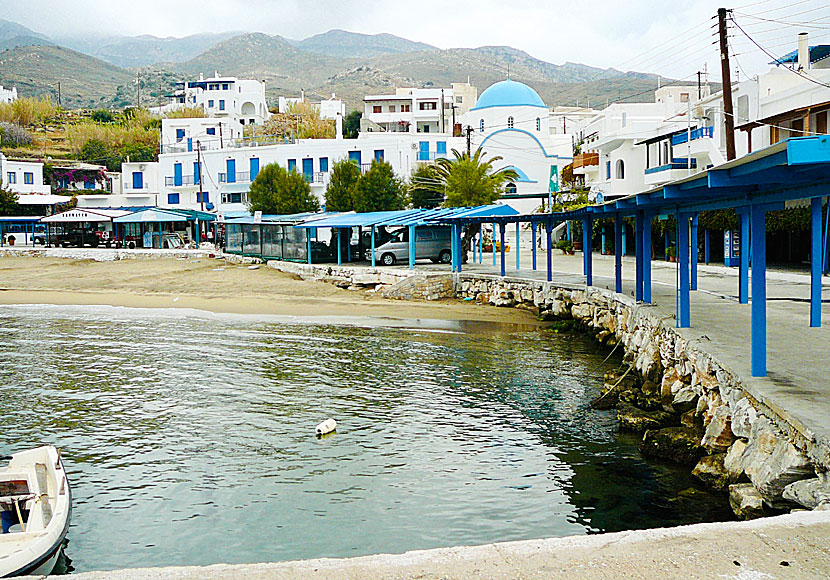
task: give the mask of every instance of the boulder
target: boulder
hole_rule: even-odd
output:
[[[785,487],[794,482],[814,475],[813,469],[806,455],[794,447],[780,432],[770,420],[759,415],[752,427],[748,446],[743,455],[743,468],[752,483],[765,498],[774,501],[780,498]]]
[[[748,398],[744,397],[737,402],[732,411],[731,430],[736,437],[749,438],[750,436],[752,422],[757,418],[757,412],[750,402]]]
[[[817,478],[798,480],[784,487],[783,498],[801,505],[809,509],[816,509],[821,503],[830,504],[830,486],[827,482]]]
[[[635,389],[639,380],[633,373],[623,374],[612,371],[605,374],[605,382],[600,395],[591,402],[591,407],[598,410],[607,410],[616,407],[619,401],[620,395],[624,392]]]
[[[763,497],[757,489],[751,484],[734,484],[729,486],[729,501],[734,513],[742,520],[756,519],[768,515],[764,505],[764,501]]]
[[[646,411],[654,411],[663,410],[663,406],[661,400],[657,397],[647,395],[639,388],[633,388],[620,393],[618,399],[621,404],[625,403]]]
[[[728,450],[734,441],[735,438],[731,429],[731,421],[729,408],[724,404],[714,409],[711,420],[706,427],[705,433],[702,442],[704,446],[717,452],[724,452]]]
[[[696,477],[707,486],[717,490],[725,489],[732,484],[737,483],[738,479],[724,467],[725,452],[702,457],[692,471],[692,475]]]
[[[639,447],[641,452],[646,456],[670,459],[682,464],[695,465],[706,452],[700,444],[702,434],[699,430],[678,426],[646,431]]]
[[[681,415],[680,420],[680,425],[691,428],[701,428],[702,426],[700,419],[696,413],[697,412],[693,409]]]
[[[673,393],[672,389],[674,384],[680,380],[680,376],[677,370],[673,365],[666,368],[661,380],[661,392],[664,397],[670,397]]]
[[[672,415],[663,411],[658,410],[652,411],[645,411],[628,404],[621,404],[618,413],[619,430],[641,434],[650,429],[655,430],[670,426],[676,422],[676,418]]]
[[[681,414],[696,408],[698,395],[691,386],[683,386],[673,397],[671,405],[674,411]]]
[[[724,468],[729,472],[731,477],[735,478],[736,480],[744,474],[743,463],[743,457],[748,444],[744,441],[738,438],[732,445],[727,452],[724,461]]]
[[[660,386],[655,381],[647,380],[642,383],[641,389],[644,394],[648,396],[653,396],[660,397]]]

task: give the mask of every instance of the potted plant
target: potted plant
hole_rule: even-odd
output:
[[[569,240],[563,239],[556,243],[557,250],[559,249],[565,254],[574,254],[573,245]]]
[[[676,262],[676,248],[673,246],[669,246],[666,250],[666,256],[669,262]]]

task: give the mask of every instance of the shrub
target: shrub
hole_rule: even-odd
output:
[[[0,103],[0,121],[4,122],[15,123],[22,126],[29,126],[41,123],[53,118],[58,114],[58,108],[51,101],[49,97],[39,98],[29,98],[23,97],[9,103]]]
[[[33,137],[24,129],[18,125],[5,122],[0,122],[0,145],[7,146],[25,147],[33,145]]]
[[[98,123],[112,123],[115,118],[114,114],[110,111],[105,109],[100,109],[92,112],[91,117],[92,120]]]
[[[196,107],[182,107],[165,113],[164,117],[170,119],[187,118],[204,118],[208,116],[202,107],[194,106]]]

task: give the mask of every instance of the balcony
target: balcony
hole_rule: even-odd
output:
[[[250,172],[236,172],[235,175],[229,176],[233,178],[232,180],[227,179],[229,178],[228,173],[219,173],[219,183],[248,183],[252,181],[250,176]]]
[[[173,176],[165,176],[165,186],[170,187],[178,187],[193,186],[199,184],[194,175],[190,175],[188,176],[183,176],[180,178]]]
[[[679,179],[686,177],[690,172],[690,167],[693,172],[697,168],[697,163],[695,159],[691,159],[691,163],[689,165],[686,159],[674,159],[672,162],[656,167],[649,168],[645,170],[644,183],[649,186],[660,185]]]
[[[416,161],[423,162],[430,162],[440,158],[447,158],[447,152],[425,151],[419,150],[416,157]]]
[[[672,146],[678,145],[706,137],[711,138],[713,137],[713,129],[712,125],[707,127],[700,127],[693,130],[677,134],[672,137]]]
[[[670,163],[659,166],[646,169],[644,173],[648,175],[665,171],[678,170],[682,170],[690,168],[692,169],[696,169],[697,164],[695,159],[691,159],[691,163],[684,159],[675,159]]]
[[[572,167],[574,170],[585,167],[592,166],[599,166],[599,153],[593,153],[589,152],[587,153],[581,153],[575,156],[573,162]]]

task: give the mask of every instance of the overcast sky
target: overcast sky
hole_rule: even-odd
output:
[[[0,0],[0,18],[14,21],[51,36],[98,33],[131,35],[182,36],[203,32],[254,31],[300,39],[335,28],[370,34],[385,32],[444,48],[508,45],[552,63],[577,62],[593,66],[650,72],[674,78],[690,77],[707,63],[714,81],[720,76],[712,18],[723,0],[683,0],[675,3],[662,0],[421,0],[417,2],[380,0]],[[830,2],[826,0],[738,0],[734,6],[738,23],[765,48],[778,57],[795,48],[798,31],[810,31],[814,43],[830,43]],[[733,50],[737,54],[735,67],[750,75],[765,71],[771,59],[734,27]]]

